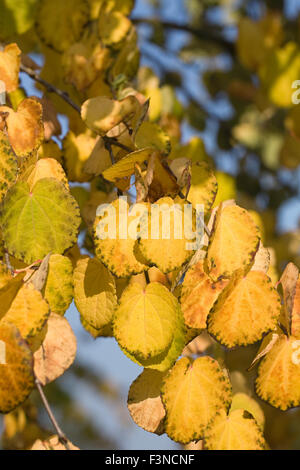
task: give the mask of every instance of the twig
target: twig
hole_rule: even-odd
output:
[[[150,281],[149,274],[147,270],[144,270],[145,279],[147,284],[150,284]]]
[[[41,84],[50,92],[56,93],[59,96],[78,112],[80,114],[81,112],[80,107],[69,97],[68,93],[59,89],[45,80],[41,78],[37,72],[22,64],[21,63],[20,70],[36,81]]]
[[[48,401],[44,393],[42,385],[38,379],[39,378],[35,377],[35,381],[37,389],[39,393],[44,406],[51,421],[53,425],[61,443],[65,446],[67,450],[70,450],[69,443],[68,445],[68,440],[58,424],[54,415],[51,409]]]
[[[161,25],[164,29],[170,29],[182,31],[189,33],[201,40],[208,41],[212,42],[226,49],[231,55],[235,55],[235,49],[234,44],[218,34],[214,33],[210,30],[206,29],[194,28],[186,24],[183,24],[165,21],[161,21],[160,19],[152,18],[135,18],[131,20],[135,24],[148,24],[153,26],[157,25]]]

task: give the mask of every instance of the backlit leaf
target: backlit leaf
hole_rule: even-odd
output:
[[[18,88],[19,78],[20,58],[21,52],[17,44],[13,43],[6,46],[3,51],[0,51],[0,75],[1,79],[5,84],[6,92],[9,93],[17,89]]]
[[[40,103],[34,99],[30,98],[26,98],[20,103],[16,111],[6,106],[0,106],[0,123],[2,113],[2,119],[6,123],[8,135],[11,146],[18,157],[24,157],[38,148],[44,137],[44,129],[42,119],[42,107]]]
[[[251,271],[245,276],[243,272],[237,271],[232,278],[219,297],[208,317],[208,331],[220,342],[230,348],[237,346],[251,344],[259,340],[266,332],[274,330],[277,324],[279,318],[281,305],[280,298],[276,290],[272,286],[271,280],[267,275],[260,271]]]
[[[266,444],[262,433],[254,418],[246,410],[238,409],[231,412],[228,417],[224,410],[220,410],[213,421],[208,427],[205,433],[205,447],[210,450],[265,450]]]
[[[200,260],[197,264],[191,267],[186,274],[182,285],[181,298],[180,297],[182,311],[184,315],[186,325],[191,328],[206,329],[206,319],[214,303],[228,282],[227,280],[221,280],[214,283],[206,273],[203,268],[203,260]]]
[[[244,209],[236,205],[230,205],[223,208],[223,202],[218,210],[214,224],[212,235],[210,239],[207,256],[207,266],[209,273],[213,280],[217,280],[220,276],[229,278],[235,270],[249,266],[253,260],[259,244],[259,231],[249,213]]]
[[[44,178],[36,183],[31,192],[27,182],[18,182],[7,194],[4,207],[2,209],[0,221],[4,240],[9,252],[17,258],[30,263],[42,258],[50,252],[62,253],[76,242],[78,230],[80,223],[79,209],[74,199],[62,183],[53,178]]]
[[[111,322],[114,311],[117,305],[116,288],[114,278],[104,265],[96,258],[90,258],[86,257],[78,261],[74,273],[74,294],[76,306],[82,317],[89,325],[97,330],[101,330]]]
[[[183,358],[178,361],[163,381],[163,385],[161,390],[162,398],[166,411],[166,419],[165,428],[167,433],[170,438],[178,442],[185,443],[202,438],[207,427],[214,417],[217,411],[224,409],[224,413],[229,408],[231,401],[231,387],[229,381],[220,368],[216,360],[206,356],[194,360],[187,358]]]
[[[300,347],[299,340],[293,337],[288,337],[282,334],[268,354],[262,360],[259,366],[256,382],[256,391],[259,397],[266,401],[273,406],[283,410],[300,405]]]
[[[2,322],[0,324],[0,339],[5,345],[5,364],[0,363],[0,413],[7,413],[14,409],[26,399],[34,387],[33,362],[32,354],[27,344],[20,334],[15,325]]]
[[[71,261],[68,257],[58,254],[54,254],[50,256],[48,268],[48,272],[43,292],[45,298],[48,302],[52,312],[63,316],[73,300],[73,267]]]
[[[9,141],[7,137],[4,133],[0,131],[0,200],[3,199],[8,189],[15,183],[17,176],[18,169],[17,164],[17,160],[15,155],[10,145]]]
[[[66,0],[62,2],[59,0],[41,0],[39,4],[36,21],[36,30],[39,37],[44,43],[58,51],[63,51],[76,42],[82,35],[84,27],[89,19],[89,7],[86,0]]]

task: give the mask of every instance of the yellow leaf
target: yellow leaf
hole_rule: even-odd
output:
[[[221,280],[214,283],[206,273],[203,268],[203,260],[200,260],[197,264],[191,267],[187,272],[183,281],[180,302],[186,325],[191,328],[205,329],[207,317],[215,301],[228,283],[228,280]]]
[[[97,329],[93,327],[89,324],[86,321],[82,316],[80,316],[80,320],[83,327],[93,338],[104,337],[113,337],[112,324],[110,323],[103,328],[101,329]]]
[[[108,68],[111,62],[109,50],[101,45],[98,38],[95,34],[89,34],[79,42],[72,44],[70,48],[65,51],[62,57],[62,62],[63,70],[66,82],[74,85],[77,90],[83,91],[92,84],[100,73]]]
[[[38,148],[44,137],[44,130],[42,118],[42,105],[32,98],[26,98],[19,105],[16,112],[6,106],[0,106],[0,118],[6,122],[7,130],[10,143],[14,151],[18,157],[26,156]]]
[[[292,106],[292,98],[293,90],[292,86],[293,82],[299,79],[300,65],[300,50],[298,44],[295,42],[290,41],[281,47],[269,52],[260,67],[258,72],[262,85],[263,89],[266,93],[269,100],[277,106],[282,107],[288,107]]]
[[[89,8],[88,3],[84,0],[66,0],[62,2],[59,0],[40,0],[36,20],[36,31],[40,39],[47,45],[60,52],[64,51],[78,40],[79,40],[89,19]]]
[[[97,96],[99,97],[91,98],[84,102],[81,108],[81,115],[83,120],[90,129],[97,133],[104,135],[113,128],[123,121],[126,122],[131,119],[140,106],[138,100],[133,96],[129,96],[120,101],[115,100],[102,96]]]
[[[99,175],[107,169],[112,166],[111,158],[109,152],[105,147],[103,139],[99,137],[89,157],[84,166],[84,171],[89,174],[95,175]]]
[[[33,362],[32,354],[26,342],[24,341],[15,325],[1,321],[0,324],[0,342],[5,345],[5,361],[0,361],[0,413],[7,413],[14,409],[26,399],[34,387]]]
[[[18,168],[17,159],[11,147],[8,139],[4,132],[0,131],[0,202],[4,198],[8,190],[16,181],[18,173]]]
[[[114,278],[101,262],[95,258],[86,257],[78,261],[74,273],[74,297],[76,306],[85,322],[93,328],[100,330],[107,326],[112,320],[113,313],[117,305],[116,288]]]
[[[5,92],[9,93],[17,89],[19,82],[19,76],[20,60],[21,52],[17,44],[13,43],[12,44],[6,45],[2,52],[0,50],[0,75],[1,79],[5,84]]]
[[[148,161],[153,153],[153,148],[146,148],[141,150],[130,153],[109,168],[103,171],[103,176],[107,181],[115,182],[120,179],[125,177],[130,176],[134,173],[135,164],[141,164],[145,161]]]
[[[223,202],[218,209],[212,233],[209,243],[206,264],[209,274],[215,282],[220,276],[229,278],[236,269],[249,267],[253,260],[259,245],[259,232],[250,214],[244,209],[236,205],[230,205],[223,208]]]
[[[44,142],[42,143],[38,150],[38,157],[39,159],[46,158],[52,158],[56,160],[61,164],[63,163],[62,151],[61,150],[57,143],[53,140],[48,140],[50,141]]]
[[[70,181],[86,182],[91,179],[91,174],[85,173],[85,165],[89,158],[94,147],[96,139],[87,134],[82,134],[76,135],[70,130],[65,137],[63,141],[63,147],[65,163],[66,172]]]
[[[41,293],[30,283],[28,284],[24,284],[20,289],[0,323],[5,322],[13,323],[19,330],[23,338],[34,336],[42,329],[50,313],[49,306],[47,302],[43,298]]]
[[[246,410],[238,409],[231,412],[228,417],[224,410],[220,410],[211,424],[210,424],[205,433],[205,447],[209,450],[263,450],[267,447],[262,433],[254,418]]]
[[[254,418],[259,426],[263,429],[265,421],[265,417],[262,409],[258,402],[245,393],[240,392],[233,395],[232,401],[229,414],[236,410],[245,410],[249,412]]]
[[[76,355],[76,338],[67,320],[52,312],[47,322],[47,330],[45,338],[41,346],[34,354],[34,374],[43,386],[55,380],[63,374],[73,363]]]
[[[155,370],[145,369],[131,385],[128,396],[128,409],[133,420],[136,424],[147,431],[160,435],[164,432],[164,428],[163,424],[165,415],[165,411],[163,405],[160,395],[160,390],[165,373],[164,373]]]
[[[150,147],[154,149],[159,151],[163,155],[169,155],[171,148],[171,144],[169,136],[163,131],[163,129],[156,124],[151,122],[145,121],[140,126],[136,134],[135,139],[135,144],[138,149],[142,149]]]
[[[210,210],[212,206],[216,196],[218,188],[218,184],[215,176],[213,171],[209,165],[205,162],[197,162],[192,164],[191,171],[191,184],[188,195],[188,199],[196,208],[196,204],[203,204],[204,208],[204,214],[206,215]]]
[[[161,284],[156,282],[148,284],[145,289],[138,283],[132,283],[125,289],[120,300],[120,304],[114,315],[113,323],[114,335],[121,347],[139,360],[142,361],[152,360],[168,351],[172,343],[176,326],[176,320],[178,313],[176,298],[170,293],[168,289]]]
[[[162,400],[166,410],[166,421],[165,428],[169,437],[177,442],[186,443],[203,438],[204,433],[207,427],[214,417],[217,412],[223,409],[225,414],[231,403],[231,387],[229,381],[220,368],[217,361],[207,356],[204,356],[194,361],[188,358],[181,358],[170,371],[164,380],[163,385],[161,390]]]
[[[239,346],[251,344],[261,339],[264,334],[275,329],[280,315],[281,302],[278,293],[272,286],[270,278],[261,271],[251,271],[245,276],[243,271],[237,271],[233,276],[229,283],[222,292],[210,313],[207,321],[209,333],[215,337],[220,342],[230,348],[235,346]]]
[[[268,354],[264,357],[259,366],[256,382],[256,392],[258,396],[276,408],[283,410],[300,405],[300,341],[293,337],[288,337],[282,334]]]
[[[43,291],[43,295],[49,304],[51,311],[60,315],[64,315],[71,303],[73,298],[73,267],[70,259],[64,255],[54,254],[50,256],[46,281]]]
[[[232,176],[226,173],[218,171],[216,171],[215,174],[217,181],[218,187],[218,191],[214,202],[213,207],[217,207],[220,203],[227,200],[234,199],[236,198],[236,185],[235,178]]]
[[[59,437],[55,435],[48,439],[44,441],[39,440],[41,439],[36,440],[31,449],[29,450],[38,451],[57,451],[70,450],[72,451],[76,450],[80,450],[79,448],[75,446],[69,441],[65,442],[67,443],[62,443],[59,438]]]
[[[119,198],[111,203],[110,208],[115,211],[116,217],[109,218],[107,226],[108,233],[110,230],[110,221],[113,225],[113,229],[117,229],[114,235],[111,230],[110,236],[115,235],[115,238],[110,238],[102,239],[98,237],[97,229],[99,222],[103,222],[104,216],[96,217],[94,228],[95,235],[94,239],[96,251],[96,255],[111,272],[118,277],[128,277],[133,274],[137,274],[145,270],[146,266],[138,261],[135,257],[133,251],[135,243],[135,240],[130,238],[128,234],[128,229],[125,229],[125,233],[121,233],[119,229],[119,213],[121,205]],[[135,221],[136,217],[132,216],[128,216],[128,227],[130,226],[131,222]],[[124,204],[124,211],[125,217],[127,217],[128,211],[128,205],[126,201]]]
[[[158,267],[163,273],[167,273],[181,267],[186,262],[191,258],[194,252],[192,248],[195,241],[195,233],[186,235],[186,229],[185,224],[186,220],[184,216],[183,203],[181,199],[174,200],[168,197],[164,197],[155,202],[156,213],[152,212],[153,204],[150,211],[142,217],[140,222],[143,232],[145,228],[148,238],[140,238],[137,242],[135,248],[135,253],[138,259],[149,265]],[[193,226],[195,221],[193,219]],[[181,233],[179,233],[181,227]]]
[[[37,181],[44,178],[51,177],[55,178],[61,182],[65,185],[66,189],[69,189],[68,181],[65,173],[60,163],[56,160],[52,158],[44,158],[39,160],[33,165],[28,166],[24,172],[19,176],[19,180],[26,181],[29,185],[31,191]]]
[[[98,22],[98,29],[100,38],[102,42],[105,46],[112,46],[116,47],[125,39],[130,30],[132,25],[131,22],[125,15],[118,11],[111,11],[106,13],[105,11],[101,10]]]

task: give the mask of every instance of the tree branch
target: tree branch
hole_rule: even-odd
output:
[[[49,417],[58,436],[61,443],[65,446],[67,450],[70,450],[69,443],[68,445],[68,440],[58,424],[54,415],[51,409],[48,401],[44,393],[42,385],[38,379],[39,378],[35,377],[35,383],[38,391],[40,395],[41,399]]]
[[[154,18],[135,18],[131,20],[136,25],[143,24],[148,24],[154,26],[159,25],[166,29],[171,29],[175,30],[182,31],[189,33],[201,40],[205,41],[209,41],[214,43],[224,48],[229,53],[234,56],[235,50],[234,44],[218,34],[206,29],[194,28],[186,24],[183,24],[166,21],[162,21],[158,19]]]

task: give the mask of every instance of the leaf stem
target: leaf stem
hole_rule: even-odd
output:
[[[41,399],[49,417],[49,418],[53,425],[61,443],[65,446],[67,450],[71,450],[68,444],[68,440],[66,436],[59,426],[53,413],[50,406],[45,394],[41,383],[38,379],[39,378],[35,377],[35,381],[36,387],[40,395]]]

